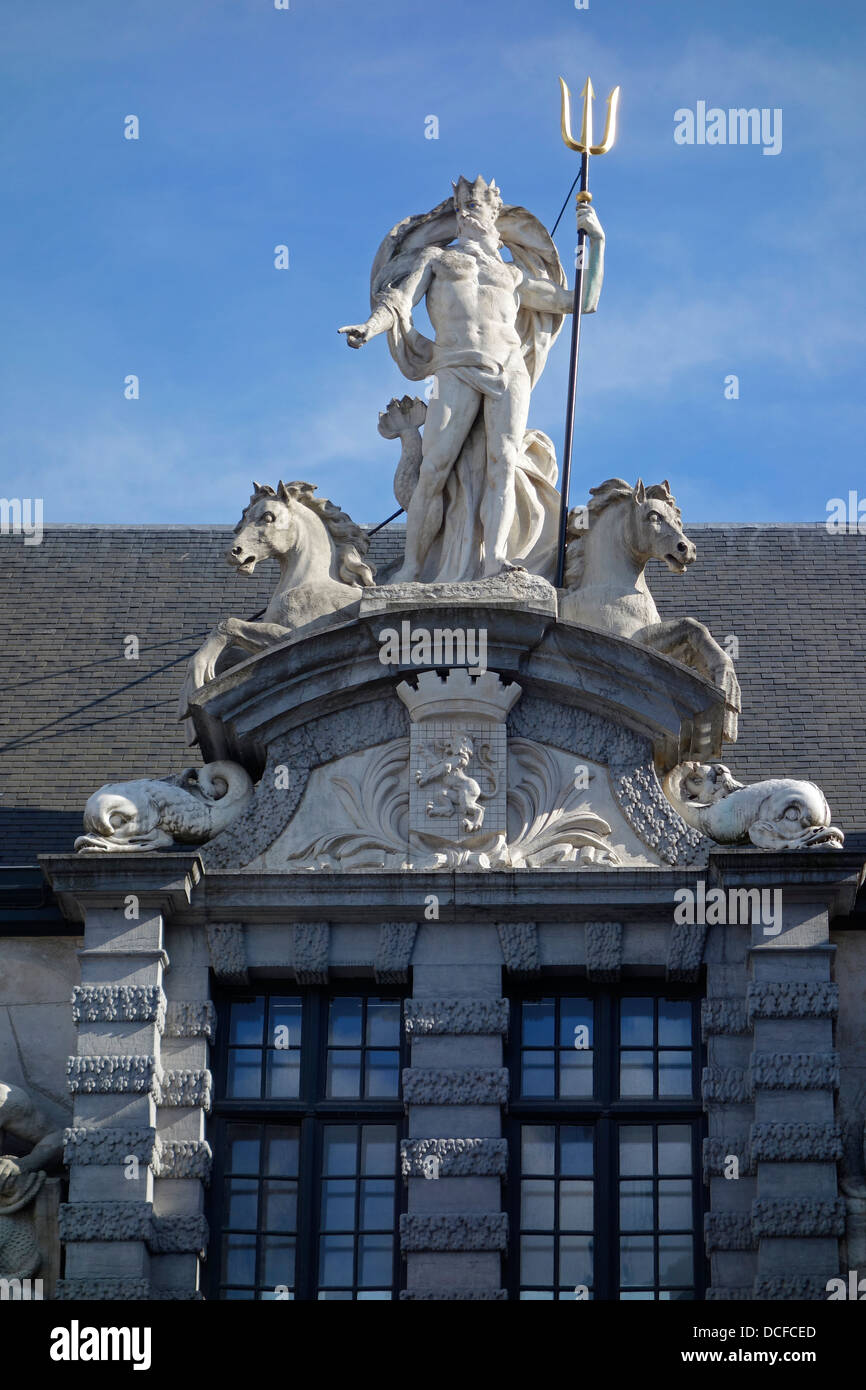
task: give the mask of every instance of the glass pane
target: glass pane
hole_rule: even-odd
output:
[[[524,1046],[554,1046],[554,1030],[555,1008],[553,998],[534,1001],[524,1001],[522,1008],[522,1041]]]
[[[392,1295],[391,1290],[363,1290],[358,1292],[356,1296],[356,1301],[392,1301]]]
[[[586,999],[563,998],[560,1003],[560,1031],[559,1040],[560,1046],[579,1050],[586,1047],[592,1048],[592,1034],[593,1006],[591,1001]]]
[[[554,1174],[555,1146],[555,1126],[523,1125],[521,1133],[521,1171],[525,1174]]]
[[[564,1180],[560,1183],[559,1202],[559,1225],[562,1230],[592,1231],[594,1227],[593,1212],[593,1182],[588,1180]],[[560,1282],[568,1282],[568,1278],[560,1273]],[[578,1280],[574,1282],[586,1282]]]
[[[689,1179],[661,1180],[659,1186],[659,1230],[689,1230],[693,1229],[692,1183]]]
[[[261,1071],[262,1053],[257,1049],[249,1050],[230,1050],[228,1061],[227,1086],[227,1096],[233,1098],[258,1098],[261,1092]]]
[[[360,1228],[368,1230],[391,1230],[394,1226],[395,1196],[395,1186],[393,1181],[381,1179],[363,1180],[361,1187]]]
[[[260,997],[254,999],[232,1002],[230,1015],[229,1044],[249,1044],[258,1045],[262,1042],[264,1019],[264,999]]]
[[[351,1046],[360,1046],[362,1041],[362,999],[355,997],[331,999],[329,1014],[329,1030],[328,1041],[329,1045]]]
[[[328,1175],[353,1175],[356,1170],[357,1140],[357,1127],[353,1125],[344,1126],[327,1124],[324,1128],[323,1153],[323,1172]]]
[[[251,1234],[225,1234],[223,1238],[222,1265],[222,1277],[226,1282],[252,1285],[255,1281],[255,1259],[256,1249],[255,1236]]]
[[[300,1051],[296,1050],[286,1051],[276,1050],[267,1052],[266,1067],[266,1096],[278,1098],[295,1098],[299,1095],[300,1083]]]
[[[554,1230],[554,1206],[555,1184],[552,1180],[532,1179],[521,1182],[521,1228],[528,1229]]]
[[[663,1125],[658,1127],[658,1170],[660,1174],[671,1174],[690,1175],[692,1170],[692,1131],[688,1125]]]
[[[667,1285],[691,1285],[693,1280],[693,1240],[690,1235],[659,1236],[659,1283]]]
[[[343,1286],[351,1286],[353,1281],[353,1259],[354,1239],[353,1235],[325,1235],[320,1238],[320,1270],[319,1283],[324,1287]]]
[[[226,1227],[230,1228],[255,1231],[257,1223],[258,1183],[254,1180],[243,1180],[233,1179],[226,1182]]]
[[[368,1046],[399,1047],[400,1035],[400,1000],[369,999],[367,1007],[367,1017],[366,1040]]]
[[[399,1052],[373,1050],[367,1053],[366,1060],[365,1095],[369,1097],[397,1097],[399,1093]]]
[[[555,1095],[555,1053],[551,1051],[529,1052],[523,1053],[522,1078],[522,1094],[527,1097],[551,1097]]]
[[[620,1095],[624,1097],[651,1097],[653,1093],[653,1052],[621,1052],[620,1071]]]
[[[261,1282],[267,1287],[271,1289],[278,1285],[290,1285],[294,1283],[295,1263],[295,1242],[293,1237],[267,1235],[262,1238],[262,1265]]]
[[[646,1236],[621,1236],[620,1241],[620,1282],[623,1287],[653,1285],[653,1238]]]
[[[593,1053],[589,1051],[563,1051],[559,1053],[560,1075],[560,1097],[590,1096],[593,1094]]]
[[[299,1170],[299,1154],[300,1126],[268,1126],[265,1136],[265,1157],[264,1170],[268,1175],[288,1177],[297,1177]]]
[[[355,1199],[356,1185],[354,1181],[344,1180],[325,1180],[322,1184],[322,1199],[321,1226],[323,1230],[355,1230]]]
[[[554,1301],[554,1294],[552,1290],[548,1291],[540,1290],[521,1290],[520,1295],[520,1301],[543,1301],[547,1300]]]
[[[620,1230],[625,1231],[641,1231],[653,1229],[653,1208],[652,1195],[653,1185],[651,1180],[631,1180],[620,1182]]]
[[[228,1171],[236,1173],[240,1172],[257,1174],[259,1170],[260,1142],[260,1131],[258,1126],[231,1124],[227,1126],[227,1165]]]
[[[294,1232],[297,1227],[297,1184],[293,1182],[266,1180],[262,1186],[262,1223],[265,1229],[272,1231]]]
[[[396,1170],[396,1155],[397,1127],[392,1125],[364,1125],[362,1131],[362,1172],[367,1175],[393,1175]]]
[[[536,1235],[523,1235],[521,1239],[520,1274],[521,1284],[540,1284],[549,1286],[553,1284],[553,1262],[554,1242],[552,1237]]]
[[[676,1001],[661,999],[659,1003],[658,1026],[659,1032],[658,1041],[660,1046],[684,1046],[688,1047],[692,1045],[692,1006],[690,1001]]]
[[[593,1265],[592,1257],[593,1241],[590,1235],[584,1236],[561,1236],[560,1241],[560,1260],[559,1283],[570,1286],[573,1291],[575,1285],[580,1284],[590,1285],[592,1281]]]
[[[591,1126],[562,1126],[560,1130],[560,1171],[562,1175],[573,1176],[590,1176],[594,1173],[593,1130]]]
[[[652,1175],[653,1169],[652,1130],[650,1126],[641,1126],[625,1125],[620,1127],[619,1135],[620,1143],[620,1173],[624,1175]]]
[[[659,1096],[689,1096],[692,1091],[692,1051],[659,1051]]]
[[[364,1235],[359,1238],[359,1258],[358,1281],[359,1285],[368,1287],[372,1285],[390,1286],[393,1278],[393,1238],[385,1235]]]
[[[350,1290],[340,1291],[327,1291],[319,1290],[317,1297],[319,1301],[352,1301],[353,1295]]]
[[[694,1301],[695,1296],[692,1288],[673,1291],[667,1290],[661,1290],[658,1295],[659,1300],[668,1301],[678,1301],[682,1300],[689,1301]]]
[[[625,998],[621,1000],[620,1023],[620,1042],[622,1046],[652,1047],[653,1043],[653,1000],[649,998]]]
[[[327,1080],[327,1096],[332,1098],[337,1097],[347,1097],[356,1098],[360,1097],[360,1075],[361,1051],[330,1051],[328,1055]]]
[[[255,1296],[253,1289],[226,1289],[223,1293],[222,1297],[226,1300],[253,1300]]]
[[[284,1049],[301,1047],[301,1034],[302,1000],[297,997],[272,997],[270,1001],[269,1035],[268,1042],[270,1046]]]

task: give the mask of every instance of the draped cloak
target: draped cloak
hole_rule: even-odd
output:
[[[476,579],[482,575],[480,508],[487,481],[487,445],[482,396],[501,394],[508,389],[508,373],[473,348],[442,350],[413,326],[411,297],[402,285],[428,246],[446,247],[457,237],[457,221],[451,197],[429,212],[404,219],[393,228],[378,249],[371,273],[371,301],[373,309],[385,303],[393,312],[393,323],[387,335],[391,356],[407,379],[418,381],[439,373],[454,373],[479,392],[479,409],[443,491],[443,525],[423,560],[421,579],[426,582]],[[556,457],[551,439],[540,431],[527,429],[523,437],[515,480],[516,510],[507,544],[508,559],[552,581],[555,577],[559,503]],[[566,277],[552,239],[536,218],[523,207],[503,205],[497,220],[497,231],[517,267],[529,278],[545,280],[566,288]],[[515,322],[531,388],[541,375],[550,348],[563,325],[563,314],[520,307]]]

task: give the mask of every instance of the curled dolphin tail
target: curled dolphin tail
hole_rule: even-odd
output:
[[[421,465],[422,445],[420,430],[425,421],[427,406],[420,398],[406,396],[400,399],[392,398],[385,410],[379,413],[378,430],[382,436],[389,439],[400,438],[402,449],[394,480],[394,495],[403,508],[407,509],[416,485]]]

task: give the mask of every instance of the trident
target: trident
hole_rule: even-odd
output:
[[[568,392],[561,488],[556,587],[561,588],[564,581],[565,552],[571,463],[573,446],[574,421],[583,297],[585,232],[581,229],[578,235],[578,251],[574,294]],[[615,87],[608,97],[604,135],[600,145],[592,145],[592,105],[595,94],[589,76],[581,93],[584,100],[580,140],[574,140],[571,131],[571,96],[564,79],[560,76],[561,96],[561,134],[566,147],[582,154],[576,205],[592,203],[592,196],[588,189],[589,155],[604,155],[615,142],[620,86]]]

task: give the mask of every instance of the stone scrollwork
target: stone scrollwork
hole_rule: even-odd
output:
[[[663,786],[666,795],[684,821],[719,844],[749,844],[768,850],[795,850],[807,848],[842,848],[844,833],[831,823],[830,809],[821,789],[813,783],[789,778],[775,778],[748,785],[735,781],[727,767],[720,763],[682,762],[666,775]]]
[[[76,839],[74,847],[78,853],[145,851],[169,848],[177,843],[202,844],[223,830],[243,809],[253,794],[253,780],[242,767],[230,761],[215,761],[199,769],[189,768],[176,776],[106,784],[90,796],[84,810],[85,834]]]

